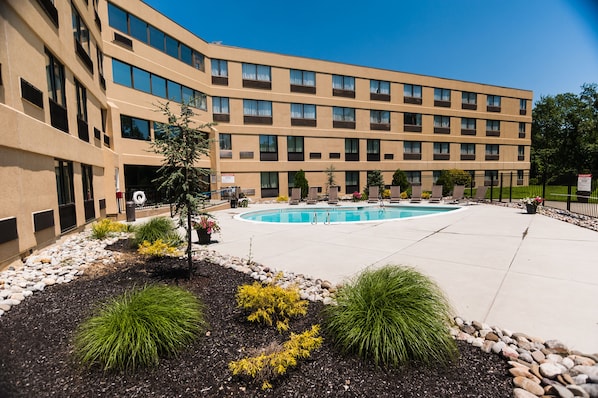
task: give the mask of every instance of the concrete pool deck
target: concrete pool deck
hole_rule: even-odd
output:
[[[391,264],[412,266],[434,279],[445,292],[458,315],[468,320],[475,320],[545,339],[558,339],[573,349],[588,353],[598,353],[598,232],[569,224],[540,214],[528,215],[520,209],[489,205],[471,205],[460,211],[431,216],[370,223],[323,225],[273,224],[255,223],[234,219],[235,215],[247,211],[289,207],[285,204],[253,204],[248,208],[227,209],[211,213],[219,220],[222,232],[211,237],[219,242],[210,244],[209,248],[223,254],[246,258],[250,255],[253,261],[273,268],[324,279],[334,283],[342,282],[367,267]],[[314,208],[301,203],[299,207]],[[321,202],[318,207],[329,205]]]

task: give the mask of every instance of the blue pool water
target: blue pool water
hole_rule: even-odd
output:
[[[383,207],[376,206],[334,207],[293,208],[273,209],[248,212],[242,214],[238,217],[244,220],[271,223],[315,223],[319,224],[326,223],[342,223],[376,221],[415,217],[449,212],[461,208],[457,206],[411,206],[392,205]]]

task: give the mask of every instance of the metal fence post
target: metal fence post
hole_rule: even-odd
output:
[[[499,193],[499,202],[502,202],[502,198],[503,182],[504,173],[500,173]]]
[[[567,207],[566,205],[567,211],[569,211],[571,210],[571,196],[572,188],[573,174],[570,172],[567,191]]]
[[[493,190],[495,178],[495,175],[492,173],[490,176],[490,203],[492,203],[493,199]]]
[[[509,185],[509,202],[512,202],[512,194],[513,182],[512,184],[513,178],[513,173],[511,170],[510,174]]]

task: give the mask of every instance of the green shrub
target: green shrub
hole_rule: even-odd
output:
[[[102,220],[94,223],[93,223],[91,227],[92,231],[90,236],[94,239],[103,239],[115,233],[124,232],[132,232],[132,226],[128,224],[117,222],[106,218]]]
[[[413,360],[429,363],[447,364],[458,355],[456,344],[449,331],[451,308],[438,286],[432,281],[412,268],[388,265],[380,269],[363,271],[355,280],[341,288],[337,293],[337,305],[327,306],[324,312],[324,326],[332,341],[344,352],[356,353],[361,358],[372,361],[378,365],[398,366]]]
[[[85,366],[99,365],[105,370],[133,370],[139,367],[157,365],[160,356],[176,354],[196,337],[198,333],[207,326],[203,316],[203,304],[189,292],[177,287],[159,286],[147,286],[141,289],[130,291],[102,305],[95,315],[82,323],[77,330],[74,343],[76,356]]]
[[[236,298],[238,306],[251,311],[247,318],[249,321],[258,322],[262,322],[270,326],[275,323],[277,329],[281,332],[287,330],[290,318],[294,316],[303,315],[307,313],[308,302],[300,299],[299,288],[285,288],[272,284],[264,285],[258,282],[252,284],[239,286]]]
[[[181,242],[181,238],[175,230],[174,222],[170,219],[165,217],[156,217],[136,227],[135,231],[134,246],[138,246],[146,241],[153,243],[159,239],[172,246],[178,246]]]
[[[319,335],[319,325],[314,325],[311,329],[300,334],[291,333],[290,339],[282,345],[275,342],[266,347],[250,352],[250,357],[244,358],[238,361],[229,362],[229,368],[233,373],[233,375],[244,374],[251,377],[256,381],[262,383],[262,389],[267,389],[272,388],[271,379],[279,375],[286,373],[287,369],[297,365],[297,359],[302,358],[308,358],[312,351],[320,347],[323,340]]]

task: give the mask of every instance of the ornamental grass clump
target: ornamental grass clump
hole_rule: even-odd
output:
[[[399,366],[414,360],[428,364],[441,364],[446,365],[458,356],[456,344],[450,333],[451,308],[439,287],[430,279],[413,269],[406,267],[388,265],[376,270],[367,270],[362,273],[352,282],[339,289],[336,297],[337,305],[328,306],[324,311],[324,326],[330,339],[344,352],[356,354],[363,359],[372,360],[377,365]]]
[[[150,244],[160,239],[164,242],[172,246],[178,246],[181,242],[181,238],[176,232],[174,223],[171,219],[164,217],[156,217],[136,227],[134,241],[135,246],[141,245],[144,241],[148,241]]]
[[[323,338],[319,336],[319,325],[313,325],[311,329],[299,334],[291,333],[290,339],[282,345],[275,342],[266,347],[250,351],[249,357],[229,363],[229,368],[233,373],[233,375],[243,374],[251,377],[257,382],[262,382],[262,389],[267,389],[272,388],[271,380],[276,377],[285,373],[289,367],[293,367],[297,365],[297,360],[301,358],[308,358],[312,352],[321,346]]]
[[[102,305],[94,316],[83,322],[76,331],[74,343],[76,357],[87,367],[98,365],[104,370],[134,370],[138,368],[156,365],[160,356],[176,355],[179,351],[196,338],[199,332],[205,330],[207,324],[204,318],[204,306],[192,293],[177,287],[153,285],[130,291]]]
[[[172,246],[167,243],[162,241],[162,239],[159,239],[152,243],[145,241],[139,245],[138,250],[137,250],[139,254],[147,256],[151,258],[157,258],[171,256],[178,256],[181,254],[177,247]]]
[[[131,225],[118,222],[106,218],[98,222],[93,223],[91,227],[91,237],[94,239],[103,239],[112,235],[116,233],[125,232],[132,232],[132,227]]]
[[[239,286],[236,298],[238,306],[251,311],[247,318],[251,322],[261,322],[271,326],[275,324],[278,331],[280,332],[288,330],[290,318],[301,315],[307,314],[308,301],[300,299],[299,289],[295,287],[284,288],[273,284],[264,285],[258,282],[252,284]]]

